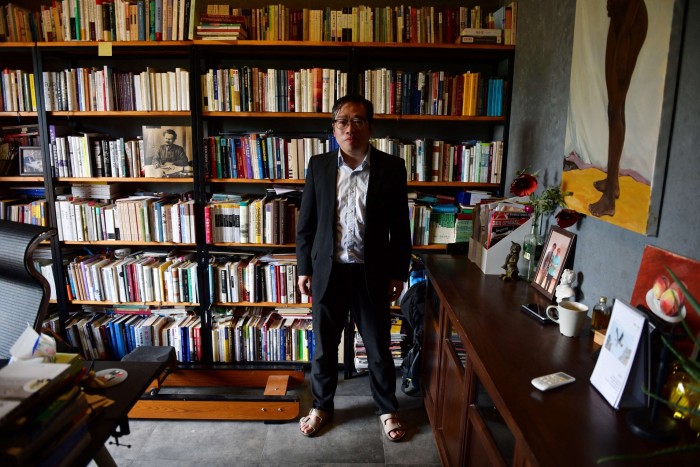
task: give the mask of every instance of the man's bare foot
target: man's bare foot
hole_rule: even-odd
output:
[[[607,186],[608,179],[604,179],[600,180],[593,183],[594,188],[598,191],[604,193]],[[615,190],[615,199],[618,199],[620,195],[619,183],[616,183]]]
[[[612,197],[605,193],[604,193],[600,199],[595,203],[589,205],[589,209],[592,215],[599,217],[606,215],[614,216],[615,212],[615,201]]]

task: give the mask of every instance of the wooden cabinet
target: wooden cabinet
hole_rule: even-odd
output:
[[[587,329],[577,338],[561,336],[556,326],[543,326],[519,310],[522,303],[546,303],[543,297],[524,282],[503,282],[498,275],[484,276],[478,267],[462,256],[426,255],[425,260],[429,281],[421,381],[424,391],[424,398],[443,466],[592,466],[600,458],[613,455],[646,453],[656,448],[672,448],[673,444],[653,444],[633,435],[625,424],[626,409],[614,410],[588,381],[595,364],[594,357],[597,347]],[[576,378],[574,384],[542,393],[531,385],[532,378],[563,370]],[[673,458],[674,465],[695,465],[698,459],[692,455],[679,455]],[[457,350],[463,345],[464,356]]]
[[[439,386],[437,400],[437,412],[440,422],[438,435],[444,446],[444,453],[450,465],[458,465],[462,456],[463,440],[465,427],[464,418],[460,416],[455,416],[455,407],[465,407],[467,400],[467,357],[462,337],[447,312],[443,324],[444,338],[442,344],[440,369],[439,374]]]

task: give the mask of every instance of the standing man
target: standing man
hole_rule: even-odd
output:
[[[354,320],[365,344],[368,356],[370,385],[384,432],[390,441],[401,441],[407,432],[399,420],[395,369],[390,350],[390,302],[398,298],[408,277],[411,252],[405,165],[401,159],[378,150],[369,144],[373,121],[373,104],[360,95],[348,95],[337,100],[332,110],[332,127],[340,150],[314,156],[309,161],[298,224],[296,246],[299,291],[313,297],[312,313],[315,350],[312,364],[311,385],[314,402],[309,415],[300,419],[300,432],[306,436],[316,435],[324,424],[333,417],[335,393],[338,381],[338,348],[349,312]]]

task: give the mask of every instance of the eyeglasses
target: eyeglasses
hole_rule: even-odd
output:
[[[332,121],[332,125],[337,129],[342,130],[346,130],[351,123],[356,129],[362,129],[366,123],[366,119],[356,118],[347,120],[349,119],[336,119]]]

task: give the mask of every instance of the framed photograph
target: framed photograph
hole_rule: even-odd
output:
[[[566,266],[573,248],[576,235],[568,231],[553,225],[550,229],[531,285],[546,296],[550,300],[554,298],[555,291],[562,273]]]
[[[144,151],[142,163],[145,177],[160,178],[180,178],[193,176],[192,161],[192,130],[190,126],[143,126],[142,131]]]
[[[19,147],[19,172],[21,176],[39,176],[43,175],[43,158],[40,147],[22,146],[24,147]]]

